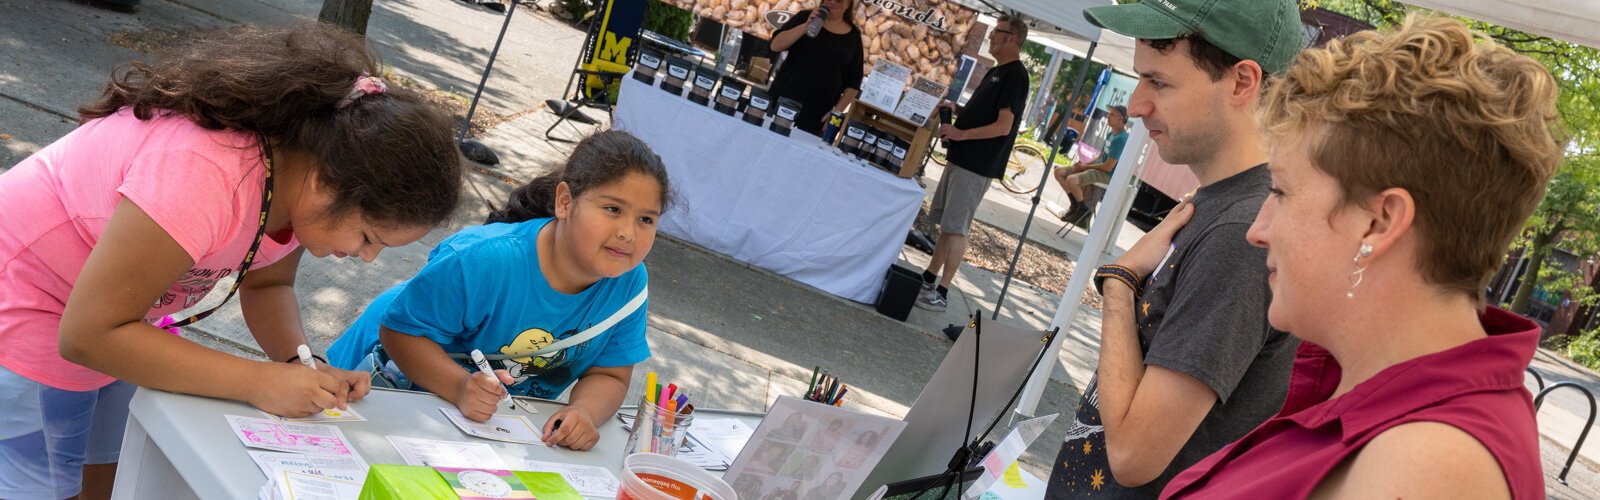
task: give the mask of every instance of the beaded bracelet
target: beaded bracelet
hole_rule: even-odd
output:
[[[1103,295],[1103,282],[1105,278],[1113,278],[1123,282],[1137,295],[1142,292],[1141,281],[1132,270],[1124,266],[1114,264],[1103,266],[1097,269],[1094,279],[1094,283],[1097,291]]]

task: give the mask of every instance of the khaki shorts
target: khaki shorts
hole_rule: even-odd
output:
[[[940,232],[966,236],[979,204],[994,179],[980,175],[951,163],[945,170],[936,188],[929,212],[928,218],[938,223]]]
[[[1068,176],[1076,179],[1080,187],[1087,187],[1094,184],[1109,184],[1111,177],[1109,173],[1099,170],[1092,169]]]

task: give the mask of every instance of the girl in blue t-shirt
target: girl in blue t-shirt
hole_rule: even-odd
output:
[[[624,132],[607,130],[579,142],[564,167],[515,190],[505,209],[491,214],[487,225],[469,228],[447,238],[430,253],[428,264],[414,277],[379,295],[328,352],[331,364],[349,369],[395,368],[410,382],[453,402],[466,417],[482,422],[493,415],[508,386],[512,394],[554,399],[571,386],[570,405],[552,415],[544,427],[543,441],[579,450],[590,449],[598,440],[597,426],[620,408],[635,365],[651,355],[645,338],[647,277],[642,262],[654,243],[657,222],[670,199],[667,174],[661,160],[643,142]],[[481,372],[463,355],[479,349],[497,366],[495,378]]]

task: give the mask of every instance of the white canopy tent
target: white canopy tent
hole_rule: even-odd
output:
[[[1114,4],[1113,0],[951,0],[985,14],[1020,13],[1039,23],[1031,27],[1041,31],[1051,31],[1085,40],[1097,40],[1102,30],[1094,26],[1085,19],[1082,14],[1083,9],[1094,6]],[[996,12],[1001,9],[1007,12]]]
[[[1401,0],[1408,4],[1592,47],[1600,47],[1600,0]],[[1111,4],[1112,0],[956,0],[980,11],[993,13],[997,8],[1019,13],[1056,28],[1065,36],[1053,36],[1052,43],[1057,43],[1076,55],[1083,54],[1123,70],[1132,69],[1132,40],[1094,27],[1085,20],[1081,11],[1088,7]],[[1074,269],[1089,270],[1097,268],[1114,226],[1124,220],[1129,204],[1123,200],[1135,195],[1129,181],[1135,169],[1115,169],[1110,185],[1124,187],[1109,191],[1102,200],[1102,207],[1120,207],[1114,217],[1096,217]],[[1041,363],[1031,376],[1015,411],[1024,417],[1033,416],[1049,376],[1058,358],[1064,336],[1057,335],[1049,347],[1046,362]],[[1080,305],[1078,299],[1090,282],[1091,272],[1077,272],[1071,277],[1050,325],[1051,329],[1070,326]],[[1125,55],[1099,52],[1103,50],[1115,51],[1126,47]],[[1050,27],[1041,26],[1034,29],[1041,33],[1050,33]],[[1137,153],[1142,162],[1146,150]]]
[[[1103,31],[1096,45],[1093,60],[1130,75],[1134,74],[1133,67],[1133,49],[1135,41],[1131,38],[1109,31]],[[1065,35],[1045,32],[1041,33],[1030,33],[1029,39],[1044,46],[1081,58],[1087,53],[1090,42]]]
[[[1592,0],[1402,0],[1403,3],[1465,17],[1497,25],[1591,47],[1600,47],[1600,1]]]

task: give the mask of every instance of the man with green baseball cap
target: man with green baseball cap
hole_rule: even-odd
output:
[[[1298,340],[1268,327],[1266,316],[1269,299],[1265,250],[1251,246],[1245,235],[1270,191],[1266,137],[1255,127],[1254,114],[1268,75],[1286,70],[1301,47],[1301,26],[1295,0],[1144,0],[1138,3],[1087,8],[1083,15],[1094,25],[1137,39],[1133,61],[1140,80],[1127,105],[1129,117],[1141,120],[1165,162],[1189,166],[1199,180],[1199,188],[1113,264],[1096,270],[1095,281],[1103,296],[1099,367],[1086,388],[1053,469],[1046,497],[1154,498],[1175,475],[1253,429],[1282,407]]]

